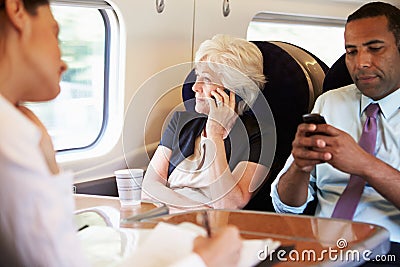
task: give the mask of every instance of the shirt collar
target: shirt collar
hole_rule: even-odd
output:
[[[387,96],[377,101],[375,101],[372,99],[362,94],[361,95],[361,102],[360,117],[364,111],[369,104],[374,103],[378,103],[380,107],[382,114],[385,118],[388,118],[396,112],[400,107],[400,88],[395,91]]]

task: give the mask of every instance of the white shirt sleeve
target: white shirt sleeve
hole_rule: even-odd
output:
[[[63,172],[58,175],[51,174],[39,146],[41,135],[36,126],[0,97],[0,122],[2,126],[0,130],[0,234],[0,251],[7,251],[12,257],[0,257],[0,265],[5,266],[4,262],[13,262],[21,266],[88,266],[87,262],[83,255],[73,222],[74,200],[72,194],[72,173]]]
[[[292,155],[291,154],[284,166],[284,167],[277,176],[277,177],[273,182],[271,185],[271,192],[270,194],[275,211],[279,213],[290,213],[299,214],[303,212],[306,207],[308,203],[314,199],[313,194],[314,191],[311,185],[309,185],[308,190],[307,200],[302,206],[296,207],[289,206],[282,202],[278,193],[278,183],[280,178],[289,168],[292,163],[293,163],[294,159]]]

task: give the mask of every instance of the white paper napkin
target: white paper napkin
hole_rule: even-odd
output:
[[[194,239],[200,234],[205,236],[205,230],[199,226],[189,223],[183,223],[179,225],[173,225],[161,222],[150,232],[147,238],[143,243],[138,245],[136,250],[123,262],[122,266],[126,267],[131,266],[152,267],[167,266],[187,256],[192,252]],[[253,266],[260,262],[258,258],[260,251],[264,251],[267,245],[269,251],[279,248],[280,242],[274,241],[270,239],[254,239],[252,240],[244,240],[240,256],[239,267],[248,267]]]

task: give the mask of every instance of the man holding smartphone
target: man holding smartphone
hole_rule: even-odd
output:
[[[317,197],[319,202],[314,215],[324,217],[335,217],[334,210],[352,175],[360,176],[363,183],[354,213],[350,216],[353,220],[378,224],[388,229],[391,235],[391,241],[400,242],[400,99],[400,10],[392,5],[380,2],[366,4],[349,16],[345,28],[346,65],[355,84],[327,92],[318,98],[312,113],[320,113],[326,120],[326,124],[304,123],[299,125],[293,144],[292,153],[285,166],[272,185],[271,195],[276,212],[293,213],[302,213],[310,201]],[[358,142],[363,131],[363,127],[367,119],[366,110],[371,103],[378,104],[376,119],[377,134],[372,152],[368,153]]]

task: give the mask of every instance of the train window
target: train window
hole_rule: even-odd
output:
[[[345,52],[344,47],[344,30],[345,20],[334,18],[327,18],[303,16],[277,13],[267,13],[263,12],[257,14],[252,20],[249,25],[247,35],[247,40],[272,41],[281,41],[290,43],[301,47],[307,50],[317,56],[329,66],[330,66]]]
[[[112,113],[108,113],[111,103],[117,97],[109,89],[111,85],[117,87],[114,68],[110,69],[110,61],[118,60],[118,56],[112,58],[115,35],[119,32],[117,20],[112,8],[107,3],[99,1],[95,3],[91,1],[65,1],[52,1],[51,6],[54,17],[58,21],[60,28],[59,40],[62,53],[62,59],[68,64],[68,69],[64,74],[60,83],[61,93],[52,101],[40,103],[26,103],[43,122],[47,128],[53,140],[54,146],[57,151],[80,151],[89,149],[97,145],[104,134]]]

